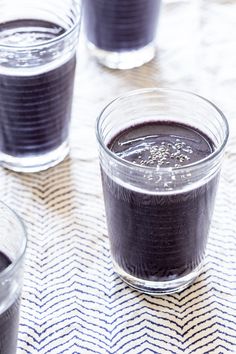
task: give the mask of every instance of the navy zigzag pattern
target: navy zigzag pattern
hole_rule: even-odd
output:
[[[154,297],[138,293],[122,282],[114,272],[110,257],[94,128],[97,115],[110,99],[126,90],[152,86],[179,87],[180,83],[194,91],[198,88],[206,92],[210,81],[196,76],[200,65],[206,66],[209,75],[226,70],[224,65],[208,68],[208,60],[197,62],[192,77],[189,62],[191,50],[196,53],[192,34],[185,32],[190,41],[180,48],[180,42],[174,43],[174,50],[169,47],[169,38],[165,36],[155,61],[133,71],[117,72],[106,70],[82,55],[75,84],[76,89],[71,134],[71,157],[51,170],[35,174],[19,174],[0,168],[0,188],[1,198],[21,215],[27,224],[29,240],[26,262],[17,354],[207,354],[217,354],[236,353],[236,242],[235,236],[236,214],[236,190],[235,183],[236,159],[234,141],[227,152],[220,183],[206,257],[201,274],[192,286],[178,294],[161,297]],[[171,30],[179,34],[179,38],[184,37],[182,31],[185,21],[189,24],[196,7],[209,8],[208,21],[203,18],[201,24],[202,30],[218,40],[211,30],[211,20],[216,17],[223,37],[223,25],[217,16],[223,9],[223,3],[232,3],[232,11],[228,11],[227,23],[235,19],[235,6],[232,1],[200,1],[166,1],[162,19]],[[201,45],[207,47],[207,39],[203,36]]]

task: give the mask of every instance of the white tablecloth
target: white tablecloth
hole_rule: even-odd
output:
[[[236,178],[236,105],[235,101],[236,83],[236,0],[182,0],[171,1],[163,0],[157,43],[157,54],[155,60],[140,68],[127,71],[114,71],[103,68],[90,58],[85,48],[83,32],[78,51],[78,61],[71,135],[71,154],[63,163],[47,171],[35,174],[19,174],[0,168],[0,197],[17,211],[27,223],[29,241],[26,262],[18,346],[18,353],[53,353],[95,353],[104,354],[173,353],[236,353]],[[102,196],[95,135],[95,120],[102,107],[116,96],[128,90],[153,86],[178,88],[191,90],[209,98],[221,108],[229,119],[231,130],[231,138],[228,146],[209,240],[207,257],[201,274],[194,285],[179,294],[156,298],[138,293],[125,285],[114,272],[111,263]]]

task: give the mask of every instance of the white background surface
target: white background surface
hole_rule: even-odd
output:
[[[78,61],[71,135],[71,155],[63,163],[47,171],[36,174],[20,174],[0,169],[0,186],[1,198],[16,210],[24,219],[28,227],[29,241],[25,271],[25,284],[23,293],[18,353],[82,353],[117,354],[132,353],[236,353],[236,193],[236,160],[235,155],[236,123],[236,0],[202,0],[170,1],[164,0],[157,40],[157,54],[155,60],[140,68],[127,71],[111,71],[100,66],[86,53],[83,32],[78,51]],[[209,98],[223,110],[230,122],[231,136],[226,155],[209,242],[207,258],[201,275],[193,286],[179,294],[158,298],[139,294],[122,283],[114,273],[111,265],[102,196],[95,137],[95,120],[103,106],[116,96],[132,89],[155,86],[188,89]]]

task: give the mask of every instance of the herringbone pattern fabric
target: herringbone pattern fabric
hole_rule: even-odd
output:
[[[236,86],[235,56],[236,52],[236,1],[206,0],[170,1],[164,0],[159,32],[157,57],[154,61],[141,68],[124,72],[106,70],[95,63],[86,53],[82,34],[78,57],[74,110],[71,134],[71,155],[63,163],[47,171],[35,174],[20,174],[0,169],[0,197],[16,210],[26,222],[29,236],[29,245],[27,254],[18,347],[18,354],[96,353],[100,354],[177,353],[194,354],[215,353],[236,353],[236,189],[236,150],[234,126],[236,115],[234,97]],[[222,108],[229,118],[231,127],[231,140],[227,150],[208,247],[208,253],[201,275],[193,286],[179,294],[157,298],[140,294],[129,288],[114,274],[110,258],[102,195],[95,137],[95,120],[99,112],[110,99],[128,90],[150,86],[183,88],[194,91],[211,99]]]

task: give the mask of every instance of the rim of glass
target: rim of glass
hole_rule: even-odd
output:
[[[207,162],[211,161],[223,151],[225,147],[228,140],[229,134],[229,125],[227,120],[225,116],[221,110],[213,103],[209,100],[200,95],[197,94],[190,91],[177,89],[159,88],[147,88],[143,89],[139,89],[130,91],[117,97],[107,104],[103,109],[97,119],[96,124],[96,134],[97,140],[99,144],[112,159],[114,159],[121,164],[134,168],[138,169],[143,170],[155,171],[159,173],[165,173],[171,171],[180,171],[185,170],[190,168],[199,167]],[[123,99],[138,95],[139,94],[156,93],[170,93],[183,94],[183,95],[195,97],[201,101],[205,102],[215,109],[222,120],[225,126],[225,134],[224,139],[220,146],[216,148],[213,152],[204,158],[200,160],[194,162],[190,164],[178,167],[159,167],[161,168],[140,165],[136,165],[129,161],[123,159],[109,149],[102,139],[101,137],[100,130],[102,119],[105,112],[111,107],[119,104]]]
[[[76,6],[77,12],[76,19],[72,26],[63,33],[60,35],[54,38],[47,40],[41,42],[37,44],[23,45],[25,46],[6,44],[2,44],[0,41],[0,48],[13,49],[24,51],[25,49],[29,50],[33,50],[34,48],[38,48],[42,46],[52,44],[62,40],[63,39],[73,32],[80,26],[81,18],[81,0],[74,0],[74,2]]]
[[[4,270],[0,272],[0,281],[5,278],[10,274],[12,274],[17,267],[19,263],[20,263],[24,256],[27,248],[28,239],[27,234],[26,227],[23,221],[19,215],[10,207],[5,203],[2,201],[0,201],[0,206],[1,204],[6,211],[14,218],[14,222],[18,223],[20,226],[22,235],[22,239],[21,246],[18,251],[18,254],[15,260],[13,260],[11,264],[4,269]]]

